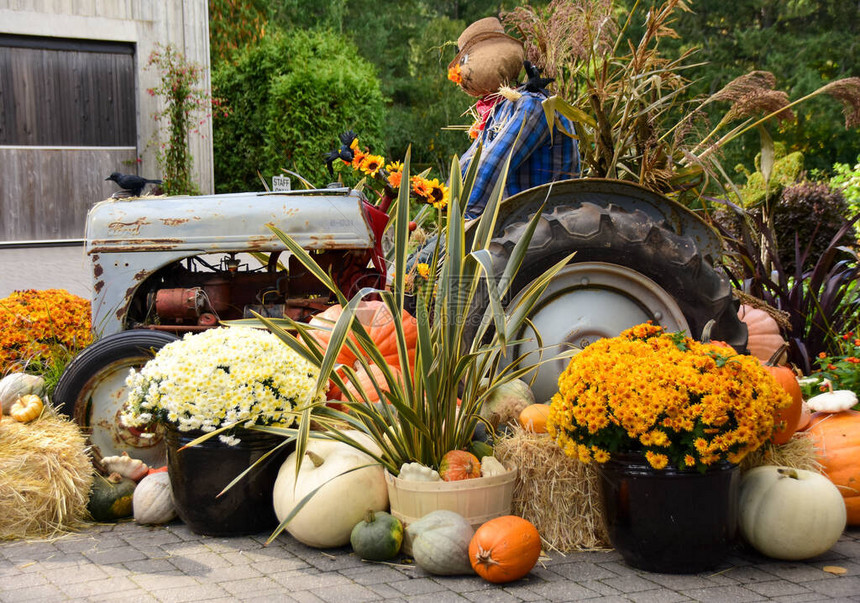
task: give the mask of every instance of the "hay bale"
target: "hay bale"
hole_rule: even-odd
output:
[[[822,473],[822,467],[817,457],[813,441],[807,432],[796,432],[786,444],[778,445],[767,443],[754,452],[747,455],[741,463],[741,470],[744,472],[755,467],[765,465],[776,465],[812,471]]]
[[[23,538],[54,537],[78,528],[87,516],[86,508],[93,477],[93,469],[87,450],[85,437],[76,424],[46,408],[41,417],[29,423],[20,423],[7,416],[0,417],[0,540]]]
[[[495,444],[495,455],[506,464],[515,464],[519,470],[513,496],[513,513],[526,519],[535,525],[545,543],[561,552],[602,548],[607,548],[609,542],[603,523],[597,474],[593,466],[584,464],[565,455],[561,448],[548,436],[528,432],[518,427]]]

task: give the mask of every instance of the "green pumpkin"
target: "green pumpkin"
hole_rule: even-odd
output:
[[[133,512],[133,494],[136,486],[135,482],[116,473],[112,474],[106,478],[96,473],[90,493],[90,497],[87,508],[92,518],[98,522],[111,522],[123,518],[131,516]]]
[[[364,520],[355,525],[351,533],[350,540],[353,550],[363,559],[375,561],[382,561],[390,559],[396,556],[400,549],[403,537],[403,526],[399,520],[386,512],[375,512],[369,510]]]

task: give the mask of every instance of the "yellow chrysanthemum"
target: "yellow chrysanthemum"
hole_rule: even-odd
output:
[[[419,263],[416,267],[417,272],[420,277],[425,279],[429,278],[430,273],[430,269],[428,264],[424,263]]]
[[[661,327],[646,323],[627,330],[616,337],[599,340],[574,357],[559,379],[559,392],[553,397],[548,427],[556,442],[570,455],[583,461],[598,460],[595,451],[641,451],[653,467],[662,468],[672,464],[679,467],[701,467],[721,461],[737,462],[770,438],[774,427],[774,410],[790,403],[790,398],[754,357],[736,355],[726,349],[700,343],[678,334],[664,333]]]

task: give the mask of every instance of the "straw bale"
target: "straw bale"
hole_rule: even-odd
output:
[[[87,514],[86,508],[93,477],[93,469],[88,453],[85,437],[76,424],[54,413],[46,406],[41,417],[29,423],[20,423],[7,416],[0,417],[0,540],[23,538],[46,538],[59,536],[80,527]]]
[[[746,456],[741,463],[742,473],[757,466],[768,465],[776,465],[813,471],[821,473],[823,468],[817,458],[814,442],[807,432],[798,432],[793,435],[789,441],[781,445],[775,445],[768,442],[756,451]]]
[[[519,468],[513,496],[512,511],[534,524],[546,545],[562,552],[609,547],[603,522],[597,474],[593,467],[565,455],[561,448],[548,435],[531,433],[517,427],[495,444],[495,455],[506,464],[514,464]]]

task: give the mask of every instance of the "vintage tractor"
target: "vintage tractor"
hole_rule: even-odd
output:
[[[141,366],[155,351],[178,336],[216,326],[219,321],[250,316],[250,312],[305,320],[331,303],[330,295],[298,262],[282,255],[285,247],[266,225],[273,224],[311,252],[345,292],[385,285],[385,265],[380,244],[388,216],[353,189],[331,188],[280,193],[255,193],[104,201],[95,205],[88,214],[86,247],[93,269],[93,326],[97,340],[70,363],[55,389],[55,402],[81,425],[91,430],[91,443],[104,455],[124,451],[153,465],[164,462],[164,448],[158,436],[124,426],[119,418],[125,399],[125,380],[130,368]],[[491,250],[498,273],[532,215],[544,204],[543,215],[512,289],[514,295],[551,265],[575,249],[574,260],[555,277],[531,316],[549,353],[569,344],[581,346],[647,320],[698,336],[711,318],[717,322],[710,335],[745,351],[746,327],[738,320],[729,282],[718,263],[722,254],[719,236],[691,210],[634,184],[608,180],[584,179],[558,182],[529,190],[503,201]],[[547,401],[554,392],[565,361],[559,360],[541,366],[533,387],[537,400]],[[535,341],[526,333],[517,353],[537,353]]]

